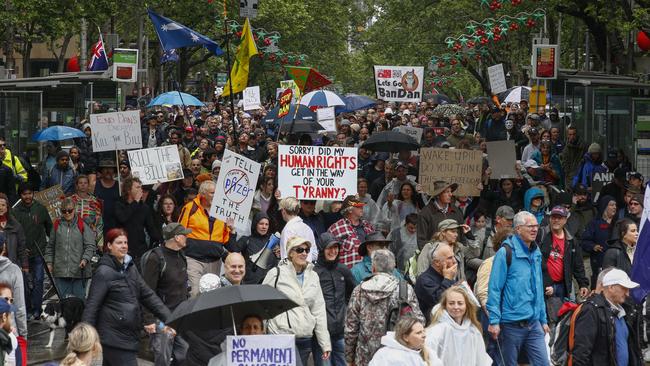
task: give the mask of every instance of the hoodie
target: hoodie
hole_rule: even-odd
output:
[[[593,161],[590,153],[585,153],[583,160],[578,169],[572,181],[572,187],[576,187],[579,183],[587,187],[591,187],[592,179],[595,173],[606,173],[608,170],[606,166],[602,164],[602,161]]]
[[[603,219],[604,212],[610,202],[616,201],[614,197],[610,196],[602,196],[598,203],[598,212],[594,219],[588,223],[581,237],[581,246],[583,251],[589,254],[590,258],[590,263],[592,271],[592,287],[594,287],[597,274],[599,273],[602,266],[603,258],[608,247],[608,242],[612,236],[613,226],[616,220],[616,214],[609,223]],[[597,244],[603,247],[602,251],[595,251],[594,248]]]
[[[486,351],[482,335],[479,330],[471,322],[467,317],[464,318],[462,324],[458,324],[448,313],[445,309],[443,311],[440,319],[426,330],[426,341],[425,345],[446,365],[481,366],[488,366],[492,365],[492,360]]]
[[[253,256],[261,251],[266,245],[271,235],[270,227],[265,235],[259,234],[256,228],[259,222],[263,219],[271,220],[265,212],[258,212],[253,218],[251,225],[251,235],[242,237],[233,245],[228,245],[227,249],[233,252],[238,252],[242,254],[246,260],[246,273],[243,284],[260,284],[263,280],[270,268],[275,267],[278,263],[278,259],[273,255],[268,256],[267,269],[264,269],[256,265],[251,258]]]
[[[26,307],[25,303],[23,279],[21,269],[8,258],[0,255],[0,282],[8,284],[11,287],[14,299],[14,305],[16,308],[16,326],[18,330],[18,334],[25,337],[28,335],[28,331],[26,317]]]
[[[538,224],[542,224],[541,223],[544,217],[545,211],[545,206],[543,201],[541,206],[535,213],[531,209],[531,205],[534,198],[541,197],[544,202],[544,194],[542,190],[538,188],[534,187],[527,190],[524,197],[524,210],[533,214],[537,219]]]
[[[391,366],[395,365],[410,366],[442,366],[443,364],[433,353],[430,349],[426,348],[425,349],[429,356],[429,363],[426,363],[422,357],[421,352],[407,347],[398,342],[395,337],[395,333],[391,331],[386,333],[381,339],[381,344],[383,347],[379,349],[370,362],[368,366]],[[455,362],[448,364],[460,364]]]
[[[346,360],[349,364],[353,362],[358,365],[366,365],[380,346],[381,337],[386,333],[386,323],[387,317],[391,310],[397,307],[399,302],[398,296],[399,280],[389,273],[376,273],[371,277],[364,281],[354,289],[348,306],[345,327],[345,348]],[[414,316],[424,324],[425,319],[420,310],[416,295],[412,287],[408,284],[408,303]]]

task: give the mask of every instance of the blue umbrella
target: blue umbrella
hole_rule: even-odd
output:
[[[335,110],[337,114],[342,113],[347,113],[362,109],[367,109],[375,106],[377,102],[373,99],[365,96],[353,94],[348,94],[342,98],[345,103],[345,106],[337,106]]]
[[[37,132],[32,136],[32,141],[57,141],[70,139],[77,138],[83,138],[87,136],[81,130],[74,128],[66,126],[53,126]]]
[[[295,119],[296,121],[300,120],[317,122],[316,113],[312,111],[307,106],[301,105],[297,105],[299,106],[297,114],[295,114],[296,104],[292,104],[288,114],[282,118],[278,118],[279,106],[275,108],[268,113],[264,119],[264,123],[269,124],[279,124],[282,120],[284,123],[291,122],[295,115]]]
[[[150,107],[160,105],[182,105],[201,106],[205,105],[195,97],[189,94],[178,91],[171,91],[159,95],[150,102],[146,107]]]

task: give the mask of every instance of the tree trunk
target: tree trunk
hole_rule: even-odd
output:
[[[65,56],[73,34],[69,33],[64,36],[63,43],[62,43],[59,55],[57,57],[58,62],[57,71],[59,73],[61,73],[65,71]]]
[[[28,41],[24,43],[22,51],[23,59],[23,78],[26,78],[31,77],[31,67],[30,63],[31,59],[31,51],[33,46],[31,41]]]

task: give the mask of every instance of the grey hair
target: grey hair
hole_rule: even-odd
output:
[[[536,219],[537,220],[535,216],[531,213],[526,211],[520,211],[514,216],[513,223],[513,227],[516,228],[516,227],[526,225],[526,220],[527,218],[531,218],[537,222]]]
[[[437,255],[441,248],[442,247],[441,242],[435,242],[432,244],[432,248],[430,252],[429,253],[429,263],[432,263],[436,258],[437,260]]]
[[[604,276],[608,273],[613,269],[615,269],[615,267],[611,266],[606,268],[605,268],[601,271],[597,277],[596,286],[597,288],[599,284],[600,285],[602,286]]]
[[[280,208],[285,210],[289,215],[296,215],[299,213],[300,209],[300,202],[297,198],[293,197],[286,197],[280,201],[279,206]]]
[[[215,187],[216,190],[216,182],[215,182],[211,180],[207,180],[203,182],[202,182],[200,186],[199,187],[199,194],[203,196],[205,196],[208,191],[210,187]]]
[[[387,249],[379,249],[374,251],[371,255],[372,264],[373,272],[378,273],[392,273],[395,268],[395,258],[393,253]]]

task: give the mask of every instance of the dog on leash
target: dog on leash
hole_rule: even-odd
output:
[[[54,338],[56,328],[65,328],[65,339],[67,339],[69,334],[76,324],[80,322],[84,311],[84,301],[76,297],[69,297],[58,301],[46,303],[40,318],[50,327],[49,336],[49,341],[45,347],[46,348],[51,348]]]

